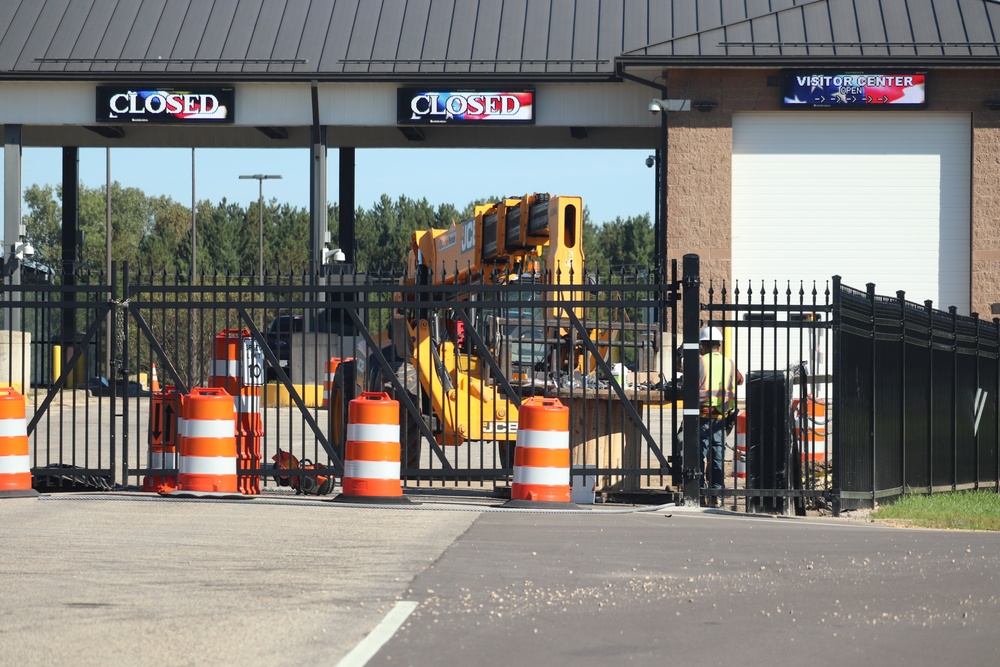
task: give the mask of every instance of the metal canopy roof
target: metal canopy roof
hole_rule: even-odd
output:
[[[6,0],[0,19],[0,78],[30,80],[185,79],[240,81],[321,81],[490,80],[605,80],[616,77],[616,61],[623,66],[777,66],[823,62],[852,62],[997,67],[1000,63],[996,32],[1000,25],[1000,4],[994,0]]]

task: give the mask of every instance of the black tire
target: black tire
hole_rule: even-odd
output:
[[[331,446],[343,463],[345,456],[349,403],[355,398],[356,388],[355,378],[356,374],[356,366],[354,360],[342,362],[335,372],[328,406],[329,418],[328,436]]]
[[[408,409],[396,385],[392,380],[385,378],[378,361],[370,358],[370,362],[375,364],[376,371],[371,371],[372,386],[377,387],[399,402],[401,431],[400,435],[401,461],[405,470],[419,469],[423,437],[417,420],[423,417],[414,415]],[[408,361],[390,357],[387,361],[392,369],[395,379],[403,388],[410,401],[418,410],[422,409],[419,381],[416,370]]]
[[[404,402],[400,400],[401,448],[401,459],[408,470],[419,469],[423,437],[418,419],[423,419],[422,415],[414,415],[407,408]],[[393,364],[396,378],[404,388],[411,402],[418,410],[422,408],[419,387],[419,382],[415,368],[405,361]],[[391,390],[390,395],[398,394],[393,384],[389,382]]]

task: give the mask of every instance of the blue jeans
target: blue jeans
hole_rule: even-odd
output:
[[[701,488],[722,489],[724,480],[724,453],[726,432],[725,419],[703,418],[699,420],[700,450],[700,455]],[[708,462],[709,478],[706,487],[705,462],[707,458]]]

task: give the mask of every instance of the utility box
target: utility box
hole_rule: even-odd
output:
[[[32,377],[31,353],[32,349],[31,333],[11,330],[0,330],[0,385],[11,387],[20,394],[27,395],[31,389]]]
[[[746,394],[747,427],[746,440],[746,476],[747,489],[760,490],[764,489],[787,490],[788,486],[793,424],[790,411],[791,388],[789,375],[781,371],[756,371],[748,374]],[[785,513],[785,497],[749,496],[748,507],[758,511],[773,513]]]

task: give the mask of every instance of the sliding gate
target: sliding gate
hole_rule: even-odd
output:
[[[486,393],[515,408],[531,398],[558,399],[570,412],[574,481],[606,498],[673,495],[680,489],[674,355],[679,291],[676,271],[595,267],[565,285],[540,270],[504,284],[457,284],[444,278],[418,280],[397,271],[358,273],[344,266],[325,266],[317,271],[259,276],[201,275],[198,279],[115,266],[110,275],[82,270],[66,276],[39,274],[34,281],[3,287],[3,327],[9,334],[0,376],[25,394],[33,474],[38,488],[140,488],[148,476],[171,475],[175,470],[150,469],[150,441],[162,424],[150,421],[156,397],[151,389],[154,370],[160,387],[183,394],[207,383],[216,371],[219,336],[240,338],[239,376],[257,377],[262,426],[252,466],[241,465],[241,475],[256,477],[263,491],[287,490],[277,479],[323,473],[343,474],[346,405],[362,391],[386,392],[401,404],[402,482],[408,488],[478,489],[502,496],[510,487],[516,429],[501,419],[462,425],[448,414],[473,414]],[[276,473],[271,466],[285,454],[316,467]],[[419,356],[406,343],[422,340],[425,331],[434,354]],[[442,394],[451,404],[451,413],[434,402]]]

